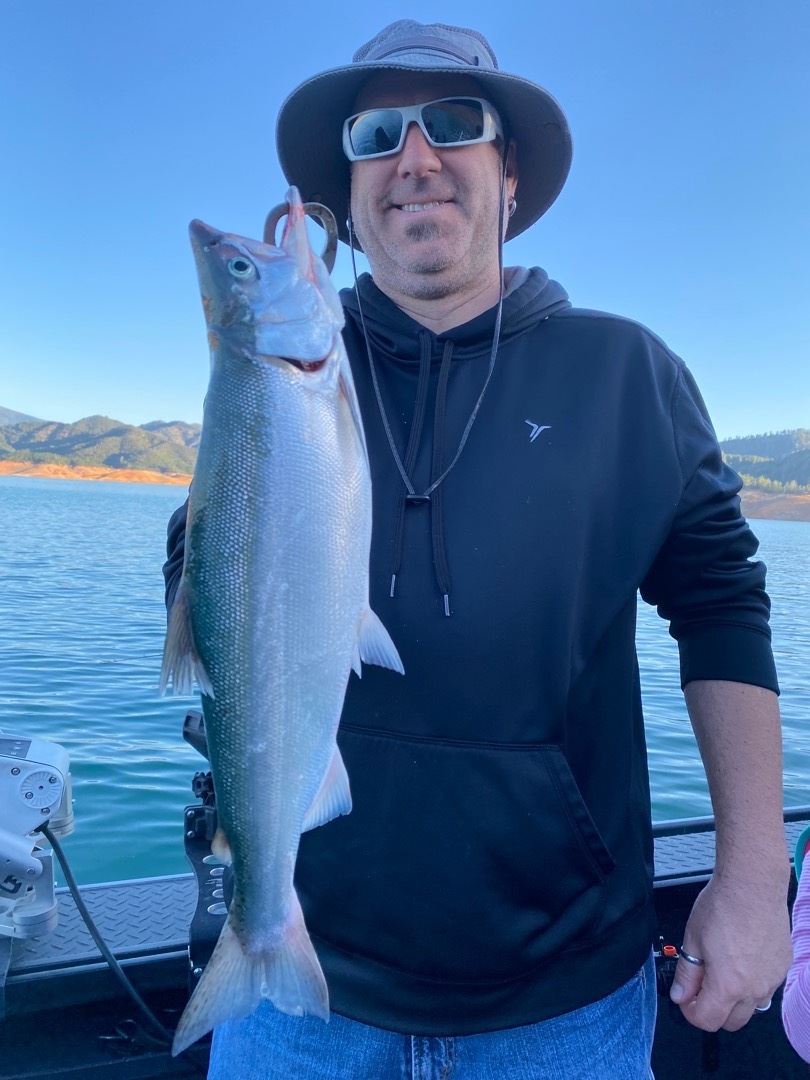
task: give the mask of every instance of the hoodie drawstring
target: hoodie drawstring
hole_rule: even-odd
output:
[[[439,485],[433,492],[431,504],[431,520],[434,569],[437,583],[444,600],[444,614],[450,616],[449,594],[451,581],[448,561],[444,541],[443,508],[443,486]],[[434,421],[434,437],[431,481],[442,474],[444,452],[444,424],[447,390],[453,347],[453,340],[446,340],[444,349],[437,390]]]
[[[489,363],[484,383],[462,434],[454,456],[446,467],[441,471],[443,437],[438,440],[438,457],[435,445],[432,472],[434,478],[422,495],[418,494],[411,482],[408,469],[413,467],[424,418],[424,411],[428,384],[431,335],[425,330],[419,331],[420,349],[420,371],[414,417],[405,464],[400,458],[382,399],[376,367],[362,305],[353,244],[351,250],[358,314],[367,353],[372,383],[382,423],[392,455],[406,490],[404,498],[399,494],[392,559],[391,598],[395,595],[396,577],[401,565],[405,506],[430,503],[434,566],[437,581],[443,597],[445,615],[450,616],[449,596],[450,582],[449,568],[444,542],[443,515],[443,500],[439,494],[437,511],[431,498],[433,491],[439,492],[442,483],[458,462],[480,409],[493,374],[499,347],[504,296],[503,263],[503,247],[498,241],[498,270],[500,285]],[[453,346],[452,340],[446,340],[443,356],[437,398],[435,429],[442,436],[441,425],[444,419],[446,391]],[[503,198],[500,202],[498,237],[502,237]],[[351,217],[348,228],[352,236]],[[413,461],[408,457],[413,450]],[[504,172],[501,192],[503,194]]]
[[[420,350],[419,371],[415,405],[410,434],[404,459],[403,466],[406,476],[410,476],[415,463],[422,435],[429,386],[431,351],[431,340],[428,331],[421,331],[419,335]],[[402,563],[405,509],[409,499],[414,504],[430,501],[430,496],[416,496],[412,487],[403,479],[403,483],[397,494],[394,535],[392,547],[392,557],[390,597],[395,595],[396,578]]]
[[[444,452],[444,426],[447,390],[454,341],[446,340],[444,347],[436,397],[434,424],[434,435],[430,485],[426,494],[418,495],[411,484],[403,484],[397,494],[394,534],[392,549],[392,569],[389,595],[394,598],[397,578],[402,563],[405,513],[407,507],[428,504],[430,508],[434,571],[438,587],[443,597],[445,616],[451,615],[449,597],[451,580],[444,538],[443,511],[443,487],[435,485],[435,478],[442,475]],[[420,365],[413,419],[403,465],[408,477],[415,464],[423,429],[430,377],[431,337],[425,330],[419,333],[420,347]]]

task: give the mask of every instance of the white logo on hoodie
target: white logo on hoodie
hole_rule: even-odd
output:
[[[524,422],[531,427],[530,442],[533,442],[542,431],[550,429],[551,425],[540,425],[536,424],[532,421],[528,419]]]

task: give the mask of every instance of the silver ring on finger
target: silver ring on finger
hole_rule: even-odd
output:
[[[696,966],[704,966],[705,962],[703,959],[692,955],[685,951],[684,947],[682,945],[678,948],[678,952],[681,958],[687,962]]]
[[[772,999],[770,999],[763,1005],[759,1006],[755,1006],[754,1011],[758,1013],[764,1013],[768,1011],[771,1007],[772,1003]]]

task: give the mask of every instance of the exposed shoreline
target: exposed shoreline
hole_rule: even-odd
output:
[[[167,474],[146,470],[113,469],[101,466],[71,466],[55,464],[38,464],[7,460],[0,462],[0,475],[16,475],[28,477],[74,480],[94,480],[186,486],[190,484],[192,476],[184,474]]]
[[[800,494],[769,493],[758,489],[743,489],[741,495],[743,512],[748,519],[790,520],[795,521],[810,521],[810,495]]]
[[[70,466],[54,464],[37,464],[13,461],[0,461],[0,475],[15,475],[56,479],[94,480],[188,486],[193,478],[186,474],[165,474],[147,470],[131,470],[89,466]],[[751,519],[810,521],[810,495],[770,493],[756,489],[743,489],[741,497],[744,515]]]

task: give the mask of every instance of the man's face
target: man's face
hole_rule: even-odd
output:
[[[351,163],[351,202],[352,224],[370,264],[376,283],[389,295],[431,300],[466,293],[490,286],[493,273],[497,281],[499,204],[502,164],[495,142],[440,149],[430,146],[417,124],[410,124],[401,152],[388,157]],[[485,96],[473,80],[442,76],[417,76],[407,73],[390,73],[373,78],[359,94],[352,113],[375,107],[411,105],[450,96]],[[514,192],[515,177],[508,177],[504,199]]]

